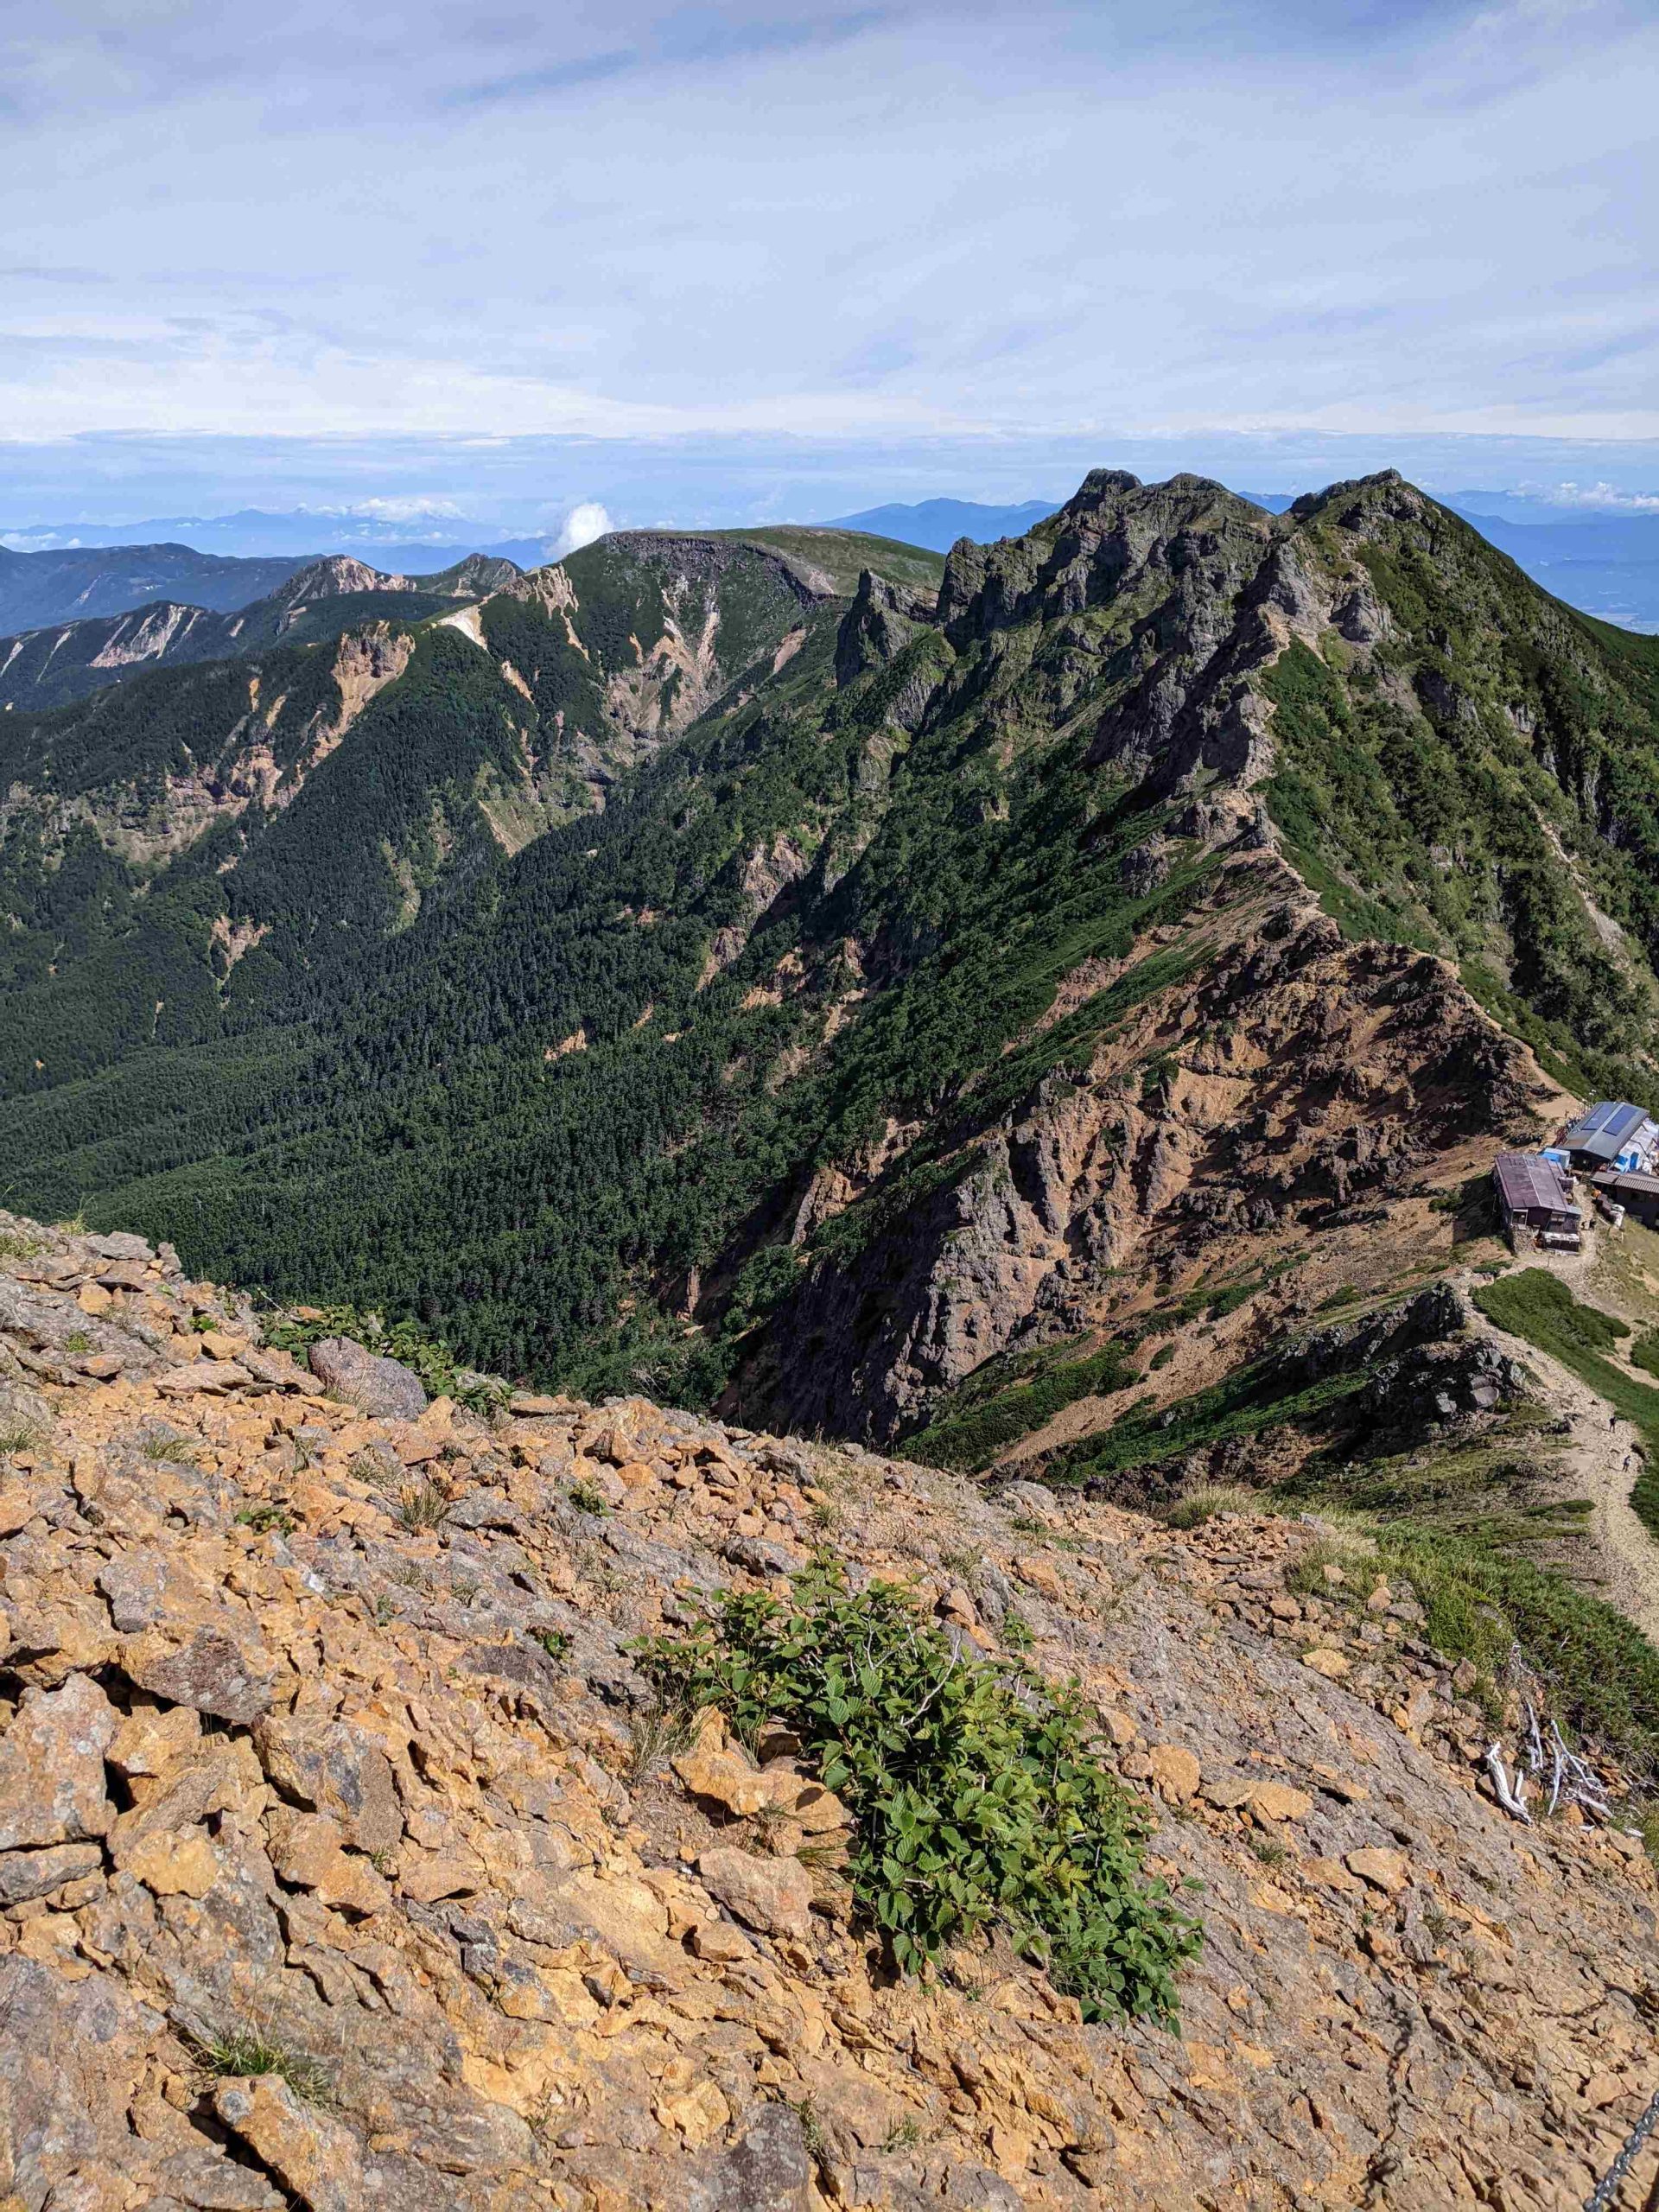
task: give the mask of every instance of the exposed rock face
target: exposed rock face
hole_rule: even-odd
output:
[[[935,598],[908,586],[879,577],[867,569],[860,576],[857,593],[838,631],[835,666],[837,683],[845,688],[868,668],[891,663],[914,636],[918,627],[936,619]]]
[[[134,1350],[116,1379],[29,1368],[40,1437],[12,1455],[29,1510],[0,1540],[0,2189],[17,2205],[430,2212],[806,2212],[827,2205],[1224,2212],[1239,2204],[1567,2207],[1583,2200],[1656,2083],[1644,1992],[1659,1976],[1655,1878],[1634,1840],[1559,1821],[1519,1829],[1478,1785],[1490,1723],[1385,1583],[1356,1612],[1284,1586],[1312,1532],[1288,1522],[1226,1515],[1188,1536],[1026,1483],[995,1503],[944,1476],[729,1430],[647,1405],[525,1399],[493,1430],[443,1405],[383,1421],[314,1394],[292,1363],[217,1395],[161,1390],[194,1357],[207,1286],[184,1285],[171,1259],[110,1259],[87,1238],[40,1231],[36,1255],[3,1265],[35,1303],[0,1317],[0,1361],[16,1360],[102,1269],[130,1266],[105,1324]],[[677,1613],[682,1591],[729,1580],[757,1591],[808,1555],[828,1482],[846,1507],[836,1535],[854,1571],[907,1579],[972,1658],[1018,1611],[1043,1670],[1078,1679],[1120,1773],[1164,1818],[1154,1863],[1202,1883],[1206,1949],[1182,1974],[1183,2031],[1080,2024],[1074,2005],[1003,1948],[955,1957],[934,1981],[893,1980],[832,1870],[848,1811],[785,1756],[751,1758],[714,1719],[672,1760],[656,1752],[630,1641]],[[410,1468],[442,1484],[454,1509],[435,1530],[402,1527],[395,1488]],[[228,1694],[213,1652],[265,1655],[261,1709]],[[572,1504],[606,1478],[619,1507],[606,1517]],[[156,1644],[188,1656],[175,1679],[156,1671]]]
[[[743,1402],[784,1427],[892,1440],[944,1389],[1012,1343],[1084,1326],[1096,1294],[1124,1268],[1147,1274],[1230,1246],[1249,1250],[1347,1209],[1387,1203],[1475,1133],[1527,1128],[1540,1080],[1527,1052],[1497,1031],[1444,963],[1401,949],[1352,944],[1304,901],[1274,902],[1294,882],[1274,858],[1243,853],[1227,873],[1230,880],[1187,925],[1208,957],[1198,976],[1160,993],[1087,1052],[1045,1077],[1009,1111],[976,1126],[969,1098],[957,1143],[942,1148],[959,1166],[931,1196],[896,1214],[850,1262],[816,1262],[779,1334],[743,1380]],[[1079,977],[1056,1016],[1112,980],[1109,971]],[[1217,928],[1231,939],[1210,950]]]

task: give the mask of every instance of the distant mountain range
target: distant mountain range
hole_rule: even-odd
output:
[[[201,552],[184,543],[162,543],[16,552],[0,545],[0,632],[17,632],[52,623],[121,613],[152,601],[174,600],[216,612],[230,612],[271,594],[307,562],[293,558],[235,558]]]
[[[555,534],[505,536],[499,521],[480,521],[460,516],[387,518],[303,508],[288,512],[246,509],[223,516],[151,518],[122,523],[0,524],[0,546],[23,554],[111,550],[162,543],[192,548],[222,559],[252,558],[302,565],[330,551],[353,554],[386,571],[434,572],[478,550],[501,553],[522,566],[539,566],[554,556]]]
[[[988,544],[1005,537],[1021,536],[1055,511],[1055,503],[1035,499],[1006,506],[938,498],[912,505],[893,503],[836,519],[827,526],[868,532],[944,552],[961,537]]]
[[[348,626],[380,619],[419,620],[502,588],[522,573],[511,561],[476,554],[435,575],[386,575],[347,555],[318,559],[283,576],[275,591],[231,611],[165,599],[153,600],[123,613],[41,626],[0,639],[0,711],[54,708],[159,667],[226,659],[276,644],[307,645],[337,637]],[[249,561],[234,564],[243,573],[280,564]]]

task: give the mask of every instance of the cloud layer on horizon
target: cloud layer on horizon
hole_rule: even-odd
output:
[[[314,0],[261,19],[235,0],[67,0],[0,38],[8,236],[30,244],[0,289],[0,420],[6,441],[50,446],[89,434],[348,440],[495,438],[909,440],[1502,437],[1586,444],[1659,439],[1659,327],[1650,284],[1659,19],[1627,0],[1493,0],[1488,6],[1184,0],[1156,8],[968,0],[832,10],[791,0],[712,8],[597,0],[467,18],[424,0],[339,15]]]

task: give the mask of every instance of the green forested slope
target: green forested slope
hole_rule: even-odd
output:
[[[1306,877],[1344,923],[1454,956],[1491,1004],[1574,1064],[1651,1089],[1651,965],[1659,939],[1656,665],[1647,649],[1552,603],[1456,520],[1390,477],[1340,488],[1274,518],[1194,478],[1152,487],[1102,474],[1027,539],[953,555],[938,611],[898,564],[849,600],[815,595],[812,546],[658,537],[610,542],[483,604],[482,642],[430,625],[290,802],[220,818],[158,870],[114,860],[100,821],[63,830],[25,807],[0,849],[16,1007],[0,1113],[0,1198],[35,1213],[73,1209],[174,1237],[196,1266],[291,1294],[347,1297],[419,1315],[481,1364],[708,1396],[734,1362],[785,1358],[804,1287],[843,1281],[855,1312],[876,1313],[890,1238],[1005,1116],[1141,997],[1177,985],[1205,947],[1155,935],[1209,887],[1259,792]],[[32,788],[156,791],[224,739],[237,663],[120,726],[112,707],[3,733],[8,773]],[[327,688],[303,651],[260,665],[262,699]],[[794,1232],[802,1199],[834,1167],[862,1198]],[[279,770],[308,724],[284,702],[270,737]],[[264,931],[230,967],[213,933]],[[1610,945],[1580,887],[1629,933]],[[1037,1032],[1063,984],[1072,1010]]]

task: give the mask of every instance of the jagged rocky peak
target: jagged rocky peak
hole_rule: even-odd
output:
[[[1184,604],[1208,589],[1236,592],[1255,569],[1274,533],[1274,518],[1210,480],[1185,474],[1148,486],[1125,471],[1092,470],[1071,500],[1023,538],[982,547],[963,540],[950,552],[939,604],[941,619],[956,645],[1003,626],[1105,605],[1154,578],[1166,588],[1180,583]]]
[[[835,664],[837,683],[844,689],[868,668],[892,662],[922,627],[938,620],[938,594],[882,577],[868,569],[861,572],[856,594],[839,628]]]
[[[277,604],[292,606],[319,598],[351,594],[407,588],[408,579],[380,572],[357,557],[346,555],[327,556],[297,572],[272,596]]]

